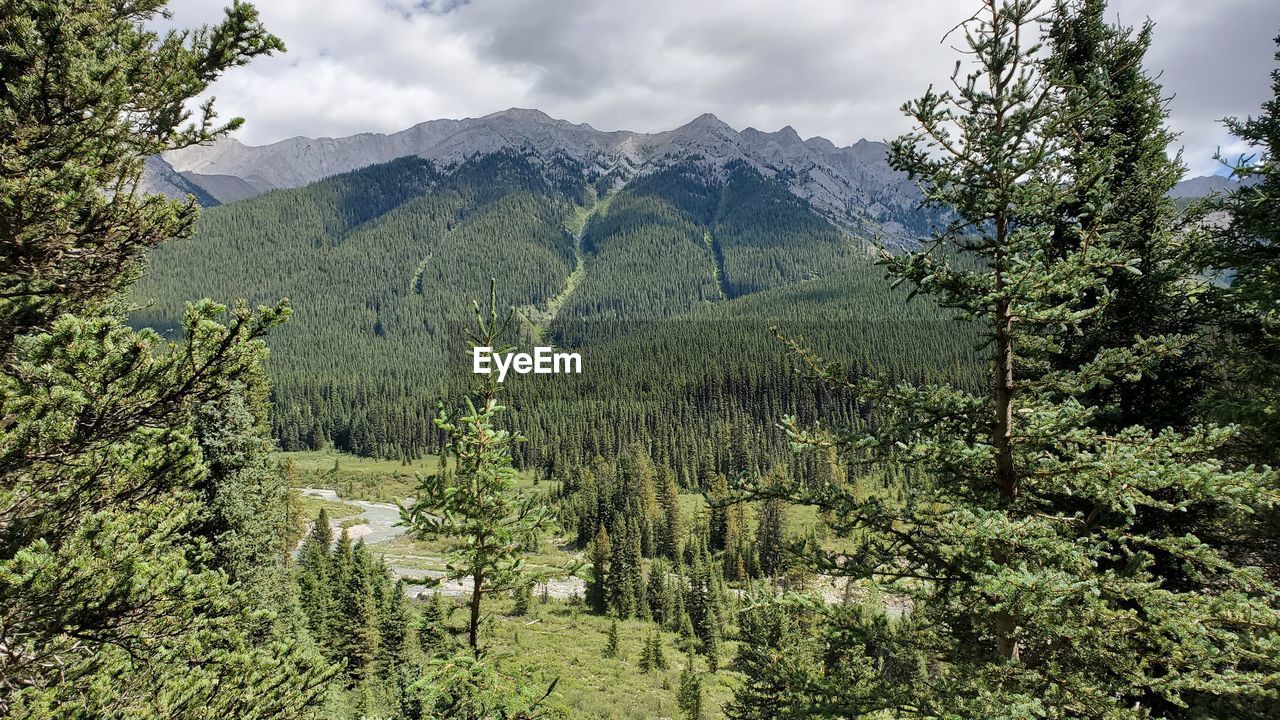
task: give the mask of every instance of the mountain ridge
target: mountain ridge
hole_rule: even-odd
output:
[[[143,177],[143,188],[177,198],[192,193],[203,206],[233,202],[274,190],[301,187],[333,176],[415,155],[442,169],[455,168],[477,157],[505,151],[518,151],[559,167],[555,172],[578,171],[603,192],[612,192],[639,177],[694,160],[706,175],[722,180],[732,164],[745,163],[766,178],[779,181],[844,232],[865,237],[877,236],[890,245],[908,245],[926,232],[917,208],[922,197],[914,184],[888,164],[888,144],[865,138],[843,148],[821,136],[803,138],[790,124],[770,133],[750,126],[738,131],[711,113],[702,114],[675,129],[648,133],[623,130],[600,131],[591,125],[555,118],[537,109],[512,108],[476,118],[427,120],[395,133],[363,133],[335,138],[298,136],[255,147],[227,137],[210,144],[177,149],[149,159]],[[1188,200],[1230,188],[1226,179],[1213,176],[1182,180],[1169,196]]]
[[[151,189],[174,196],[191,184],[223,204],[272,190],[299,187],[332,176],[410,156],[420,156],[440,168],[455,167],[479,156],[510,150],[531,154],[548,163],[568,163],[610,192],[636,178],[693,159],[709,174],[723,179],[727,167],[741,161],[767,178],[781,180],[793,194],[804,199],[843,229],[906,239],[914,233],[898,220],[913,211],[920,195],[906,177],[888,166],[886,144],[865,139],[843,148],[822,137],[802,138],[790,125],[772,133],[749,127],[739,131],[708,112],[674,129],[650,133],[598,130],[588,124],[554,118],[537,109],[513,108],[477,118],[429,120],[392,134],[366,133],[337,138],[300,136],[254,147],[230,138],[165,153],[156,169],[143,179]],[[186,183],[154,182],[177,173]]]

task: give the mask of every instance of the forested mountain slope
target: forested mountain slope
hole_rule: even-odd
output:
[[[466,332],[471,304],[496,278],[499,305],[520,309],[519,343],[527,348],[536,337],[583,353],[583,376],[512,378],[516,422],[537,440],[521,450],[526,461],[604,453],[678,417],[705,426],[704,439],[726,420],[712,408],[730,406],[747,427],[741,438],[780,446],[777,413],[813,406],[812,391],[779,371],[783,347],[768,329],[775,320],[800,321],[827,349],[871,365],[960,373],[972,342],[956,342],[957,331],[901,301],[881,280],[864,240],[839,228],[799,196],[741,159],[720,165],[701,155],[690,156],[617,187],[564,156],[551,162],[535,154],[500,151],[443,170],[424,158],[409,157],[205,211],[195,239],[166,244],[152,255],[150,271],[138,286],[133,323],[172,331],[186,300],[198,297],[266,303],[287,296],[295,309],[293,320],[271,338],[275,432],[286,449],[335,446],[367,455],[404,456],[435,450],[439,441],[430,422],[438,398],[455,395],[473,383]]]

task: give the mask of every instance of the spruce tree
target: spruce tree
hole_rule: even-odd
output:
[[[1058,198],[1050,253],[1057,259],[1079,249],[1080,243],[1102,238],[1125,257],[1102,275],[1106,296],[1096,289],[1086,290],[1077,305],[1077,322],[1041,347],[1025,342],[1027,357],[1045,361],[1052,370],[1072,370],[1092,361],[1101,352],[1130,345],[1135,337],[1166,337],[1177,351],[1153,355],[1130,376],[1117,375],[1083,393],[1081,404],[1096,407],[1092,422],[1102,430],[1113,431],[1136,425],[1159,430],[1169,426],[1185,430],[1193,421],[1209,378],[1211,346],[1205,335],[1208,281],[1201,274],[1206,234],[1187,227],[1169,194],[1185,172],[1179,157],[1167,153],[1176,136],[1166,125],[1168,111],[1161,87],[1143,67],[1154,29],[1149,21],[1138,31],[1108,25],[1105,0],[1057,0],[1045,34],[1050,53],[1044,71],[1061,91],[1061,134],[1071,140],[1059,149],[1068,190]],[[1030,361],[1024,372],[1034,373],[1036,366]]]
[[[727,502],[729,498],[729,488],[727,478],[722,474],[717,474],[712,478],[708,494],[708,502],[710,506],[709,535],[709,549],[714,552],[730,549],[730,541],[737,537],[736,518]]]
[[[631,529],[628,534],[627,560],[624,567],[628,577],[628,586],[634,589],[635,603],[635,615],[642,619],[651,619],[651,610],[649,602],[647,588],[644,577],[643,566],[642,534],[639,528],[639,523],[634,517],[628,520]]]
[[[484,595],[509,592],[537,579],[538,575],[524,568],[525,540],[555,528],[555,519],[549,505],[536,495],[521,493],[516,485],[517,473],[512,464],[512,447],[524,438],[497,426],[497,418],[506,408],[498,403],[499,387],[492,373],[484,379],[475,399],[466,398],[464,412],[452,417],[442,406],[435,425],[450,438],[447,450],[456,462],[453,474],[443,472],[423,477],[416,500],[410,508],[401,509],[404,518],[418,536],[449,538],[449,578],[470,580],[468,644],[477,659],[481,655],[480,628]],[[491,284],[487,307],[483,312],[478,302],[474,304],[476,323],[475,346],[493,347],[497,355],[512,350],[502,341],[511,329],[512,314],[499,315],[495,282]]]
[[[697,555],[688,575],[689,589],[686,604],[689,621],[699,649],[707,658],[713,672],[717,670],[721,635],[721,622],[723,609],[720,605],[715,564],[704,546],[700,545]]]
[[[441,597],[438,592],[434,592],[420,610],[416,626],[417,637],[419,646],[423,654],[428,658],[432,658],[443,649],[449,638]]]
[[[655,628],[650,638],[650,655],[653,666],[656,670],[665,671],[668,667],[663,648],[660,628]]]
[[[513,590],[513,603],[512,616],[521,617],[528,615],[532,598],[532,589],[530,584],[524,584]]]
[[[654,669],[653,659],[651,653],[652,648],[649,636],[646,636],[642,642],[641,654],[639,661],[639,668],[641,672],[646,674]]]
[[[634,563],[638,562],[637,554],[632,549],[638,547],[639,540],[633,536],[633,523],[623,522],[619,528],[619,532],[612,543],[607,580],[609,609],[619,617],[627,620],[637,614],[639,608],[636,579],[636,569]]]
[[[659,527],[658,548],[660,553],[665,557],[672,560],[677,560],[680,554],[681,528],[681,523],[677,480],[674,471],[667,467],[663,467],[660,472],[661,484],[661,495],[662,519]]]
[[[1235,527],[1271,504],[1272,473],[1256,469],[1230,470],[1216,457],[1233,432],[1213,427],[1154,430],[1138,425],[1104,431],[1090,394],[1118,379],[1137,378],[1181,351],[1182,338],[1163,336],[1118,339],[1085,358],[1053,368],[1033,363],[1104,312],[1116,296],[1116,273],[1140,274],[1142,258],[1125,240],[1126,227],[1097,208],[1086,208],[1063,223],[1062,207],[1112,178],[1113,157],[1076,151],[1079,85],[1062,83],[1037,41],[1041,20],[1056,21],[1030,0],[990,0],[958,28],[968,49],[947,92],[930,91],[904,108],[918,129],[892,144],[891,163],[918,180],[927,202],[950,212],[948,225],[922,251],[882,257],[890,275],[984,330],[991,386],[980,394],[944,385],[893,384],[836,370],[798,343],[792,345],[817,376],[873,406],[875,423],[836,434],[787,421],[796,444],[825,452],[838,447],[853,466],[872,474],[884,466],[910,465],[915,478],[903,502],[827,483],[815,490],[798,481],[759,494],[819,505],[838,535],[859,538],[854,553],[824,552],[823,571],[872,583],[877,591],[911,601],[905,621],[889,625],[879,614],[842,612],[825,630],[824,661],[839,682],[818,682],[830,717],[888,711],[933,717],[1157,717],[1242,716],[1275,692],[1280,621],[1273,588],[1254,570],[1236,565],[1199,519]],[[877,657],[894,657],[895,672],[883,672]]]
[[[333,630],[337,621],[333,601],[333,569],[330,551],[333,540],[327,513],[322,507],[299,551],[297,561],[300,604],[313,638],[327,647],[331,642]]]
[[[666,585],[667,569],[662,560],[658,559],[651,563],[646,582],[646,599],[651,617],[656,623],[661,624],[666,620],[671,609],[670,604],[671,599]]]
[[[340,571],[335,571],[336,602],[342,622],[337,634],[340,641],[339,649],[346,662],[346,672],[357,687],[367,684],[379,675],[376,661],[382,653],[381,621],[380,610],[376,595],[378,585],[388,582],[382,563],[371,558],[362,540],[351,544],[345,529],[339,539],[339,553],[335,560],[335,568],[341,567],[343,547],[347,548],[352,571],[341,581]]]
[[[789,603],[771,602],[773,598],[766,596],[754,596],[749,599],[747,608],[740,614],[736,664],[743,672],[746,682],[735,691],[733,699],[726,708],[726,716],[734,720],[769,720],[785,716],[792,708],[815,700],[805,695],[805,689],[822,674],[821,649],[813,631],[813,611],[802,602]]]
[[[685,720],[704,720],[706,716],[702,683],[701,679],[694,666],[694,657],[690,654],[686,659],[686,666],[681,674],[679,686],[677,693],[677,704]]]
[[[607,634],[606,643],[602,652],[603,657],[609,659],[618,658],[620,654],[620,644],[618,622],[615,617],[611,622]]]
[[[410,643],[413,614],[404,588],[405,580],[392,581],[384,561],[380,558],[372,558],[378,590],[375,594],[377,602],[378,634],[380,643],[378,663],[389,674],[395,674],[397,670],[410,668],[411,660]]]
[[[198,210],[194,202],[146,195],[136,190],[146,156],[212,139],[241,123],[217,124],[211,103],[203,103],[194,119],[188,105],[226,70],[284,46],[264,30],[252,5],[235,3],[218,24],[192,31],[154,31],[165,2],[91,1],[6,3],[0,28],[0,393],[4,407],[0,435],[0,600],[5,652],[0,653],[0,713],[9,716],[257,716],[298,714],[318,696],[324,675],[291,637],[262,634],[263,595],[227,583],[227,572],[248,580],[244,558],[261,550],[270,567],[280,562],[270,539],[247,525],[227,535],[235,521],[217,484],[249,466],[221,475],[201,458],[195,411],[259,386],[263,335],[288,315],[284,306],[256,311],[201,302],[187,310],[174,342],[126,326],[126,296],[149,250],[169,238],[190,236]]]
[[[609,586],[608,565],[612,552],[612,547],[606,527],[601,523],[590,549],[591,577],[587,589],[588,603],[595,612],[604,614],[607,610],[609,605]]]
[[[202,488],[206,509],[193,530],[209,541],[215,553],[215,565],[226,572],[229,579],[255,595],[258,605],[281,608],[288,593],[284,562],[286,553],[284,529],[287,525],[288,493],[283,471],[272,459],[273,445],[268,434],[264,383],[256,382],[219,401],[206,403],[197,409],[193,422],[203,458],[209,470]]]
[[[775,578],[784,573],[786,557],[786,507],[784,502],[777,498],[768,498],[761,503],[756,535],[756,546],[761,574],[766,577]]]

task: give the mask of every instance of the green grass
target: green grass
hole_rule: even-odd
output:
[[[363,512],[362,508],[353,504],[322,498],[299,495],[297,501],[297,505],[303,516],[308,519],[314,519],[322,509],[326,512],[331,519],[351,518]]]
[[[509,615],[512,603],[507,599],[487,602],[488,620],[483,632],[491,656],[507,671],[530,670],[547,682],[560,678],[549,704],[574,720],[607,720],[627,718],[680,718],[675,696],[687,656],[677,648],[678,636],[667,632],[660,633],[668,669],[641,673],[639,663],[643,640],[653,631],[654,623],[636,620],[619,622],[620,657],[604,659],[603,652],[611,619],[575,609],[567,602],[552,600],[545,605],[535,599],[528,616],[516,617]],[[731,641],[722,646],[722,667],[716,675],[706,673],[705,658],[697,657],[694,664],[702,673],[707,718],[723,717],[722,708],[732,697],[733,688],[741,682],[741,675],[730,666],[737,644]],[[450,622],[461,634],[465,620],[465,612],[453,612]]]
[[[389,503],[393,503],[413,496],[419,484],[417,475],[435,473],[439,468],[439,456],[431,455],[409,463],[360,457],[330,450],[318,451],[282,452],[279,456],[290,474],[289,482],[291,486],[332,489],[344,498]],[[518,487],[533,488],[535,473],[526,471],[519,474]]]
[[[345,498],[381,502],[393,502],[411,496],[418,485],[416,474],[432,472],[439,466],[437,456],[431,456],[406,464],[396,461],[371,459],[330,451],[280,452],[281,458],[290,473],[290,484],[295,486],[332,489]]]

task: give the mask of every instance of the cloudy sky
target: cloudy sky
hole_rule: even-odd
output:
[[[258,145],[294,136],[332,136],[400,130],[427,119],[479,116],[510,107],[529,107],[604,130],[654,131],[674,128],[707,111],[736,127],[772,130],[791,124],[802,136],[822,135],[843,146],[864,137],[883,140],[909,128],[897,108],[935,82],[945,82],[957,56],[942,36],[977,3],[960,0],[428,0],[257,0],[266,26],[285,40],[290,52],[230,72],[214,88],[222,114],[247,118],[240,140]],[[1267,93],[1280,21],[1280,3],[1275,0],[1112,0],[1110,16],[1127,25],[1156,22],[1155,45],[1147,60],[1171,97],[1171,124],[1180,133],[1192,175],[1215,172],[1214,149],[1240,150],[1221,129],[1220,117],[1254,113]],[[174,0],[174,23],[188,25],[217,20],[222,3],[211,0]]]

